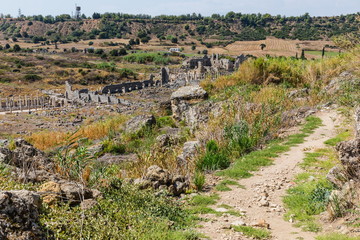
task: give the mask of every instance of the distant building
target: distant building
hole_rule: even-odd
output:
[[[173,53],[171,52],[181,52],[181,49],[179,48],[170,48],[169,51],[169,52]]]

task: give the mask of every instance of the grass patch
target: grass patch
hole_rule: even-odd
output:
[[[209,196],[201,195],[194,196],[189,202],[189,208],[191,213],[194,214],[209,214],[207,213],[217,214],[217,212],[213,209],[208,207],[209,205],[213,205],[220,199],[218,195],[216,194],[214,194]]]
[[[345,131],[337,135],[337,136],[326,141],[324,143],[330,146],[336,146],[337,143],[344,141],[348,139],[349,139],[350,135],[351,135],[350,131],[346,130],[348,131]]]
[[[316,240],[360,240],[360,237],[351,237],[343,234],[337,233],[331,233],[329,234],[328,234],[316,237]]]
[[[255,228],[247,226],[234,226],[234,229],[235,231],[243,233],[245,236],[254,238],[255,239],[266,239],[270,238],[271,235],[269,231],[267,230]]]
[[[306,231],[318,232],[321,230],[321,226],[316,221],[315,216],[326,210],[326,208],[329,202],[329,197],[333,187],[331,183],[326,178],[327,173],[337,162],[336,153],[330,149],[319,149],[312,153],[307,153],[301,166],[307,171],[296,176],[295,181],[297,185],[287,191],[289,194],[282,199],[287,210],[285,217],[288,221],[291,215],[296,221],[295,226],[301,228]]]
[[[218,191],[231,191],[232,189],[226,185],[236,186],[244,188],[245,187],[241,186],[238,182],[231,180],[227,179],[222,181],[217,185],[216,185],[215,189]]]
[[[243,178],[247,178],[252,176],[251,171],[257,171],[260,167],[265,166],[271,165],[272,159],[279,156],[279,154],[289,151],[290,147],[291,147],[304,142],[305,137],[309,136],[314,130],[321,125],[321,119],[316,117],[311,116],[306,118],[306,122],[303,126],[301,130],[302,133],[289,136],[286,140],[282,141],[276,140],[271,141],[265,149],[261,150],[254,151],[237,160],[230,168],[224,170],[217,173],[218,176],[226,176],[230,178],[238,179]]]

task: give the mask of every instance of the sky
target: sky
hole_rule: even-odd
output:
[[[360,12],[360,0],[175,0],[135,0],[131,1],[127,0],[62,0],[58,1],[40,0],[0,0],[0,13],[17,16],[20,8],[23,15],[49,15],[70,14],[75,10],[75,4],[82,7],[82,11],[86,16],[90,16],[95,12],[103,13],[108,12],[116,12],[136,14],[146,14],[154,16],[163,14],[172,15],[199,13],[205,16],[209,16],[214,13],[225,14],[230,11],[245,13],[269,13],[273,15],[298,16],[307,12],[312,16],[332,16]]]

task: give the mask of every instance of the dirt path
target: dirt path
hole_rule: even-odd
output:
[[[303,170],[297,165],[302,162],[306,152],[310,152],[319,148],[325,147],[324,141],[336,135],[336,126],[338,123],[338,117],[335,111],[325,111],[317,113],[317,116],[322,119],[323,125],[314,131],[315,132],[305,139],[304,143],[294,147],[274,160],[274,164],[264,168],[254,174],[254,176],[248,179],[242,179],[237,182],[246,188],[232,187],[232,190],[227,192],[217,192],[221,198],[216,205],[211,207],[216,209],[218,205],[225,204],[231,206],[237,211],[244,213],[245,217],[237,217],[226,214],[220,217],[213,215],[203,215],[211,221],[199,223],[204,227],[197,230],[212,239],[219,240],[248,239],[241,234],[229,229],[232,222],[241,221],[249,225],[263,220],[270,225],[270,229],[273,239],[280,240],[287,240],[302,239],[307,240],[314,239],[315,234],[308,232],[302,232],[301,229],[293,227],[292,223],[288,222],[283,219],[284,212],[282,198],[286,194],[286,190],[294,184],[290,181]]]

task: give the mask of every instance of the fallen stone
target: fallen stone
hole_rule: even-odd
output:
[[[23,190],[18,191],[0,191],[0,239],[18,240],[37,239],[45,239],[45,236],[41,229],[39,225],[39,210],[41,206],[41,200],[40,196],[36,193],[29,191]]]
[[[125,125],[125,131],[128,132],[132,133],[136,133],[142,129],[146,127],[150,127],[156,124],[156,120],[154,116],[152,115],[140,115],[138,116],[137,116],[128,121]]]

